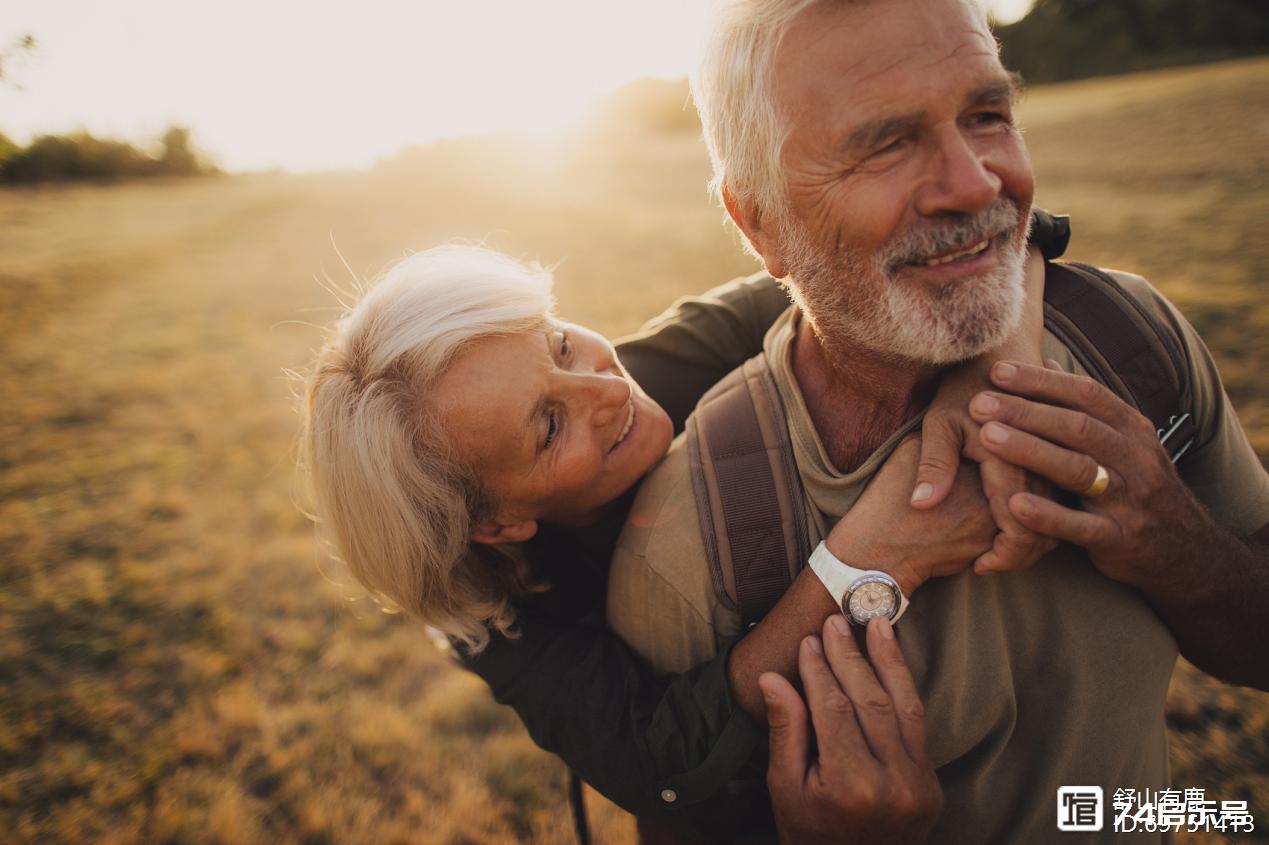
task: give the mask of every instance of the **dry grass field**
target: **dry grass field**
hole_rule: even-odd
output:
[[[696,138],[635,138],[605,151],[577,140],[553,144],[450,144],[428,156],[408,156],[368,174],[244,176],[172,184],[0,191],[0,842],[446,843],[571,842],[563,767],[528,741],[513,714],[494,704],[480,682],[450,667],[416,623],[377,612],[330,562],[296,503],[294,384],[283,369],[304,367],[334,309],[323,280],[350,287],[340,253],[358,277],[370,277],[405,251],[456,237],[481,240],[521,256],[556,262],[561,313],[612,334],[630,330],[675,298],[752,269],[704,195],[707,161]],[[1022,109],[1045,206],[1074,215],[1073,257],[1145,273],[1184,308],[1209,342],[1262,461],[1269,451],[1269,61],[1257,60],[1035,89]],[[1208,788],[1208,798],[1249,800],[1262,826],[1269,825],[1269,696],[1215,683],[1182,663],[1168,695],[1174,783]],[[593,795],[590,804],[600,843],[631,842],[629,818]]]

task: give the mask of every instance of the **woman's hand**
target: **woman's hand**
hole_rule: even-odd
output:
[[[798,663],[810,712],[788,680],[773,672],[761,677],[770,733],[770,760],[767,779],[781,842],[811,845],[882,843],[923,843],[942,810],[943,794],[927,754],[923,705],[888,620],[875,618],[867,629],[868,658],[862,654],[843,616],[834,615],[824,624],[822,640],[811,636],[802,642]],[[808,758],[813,724],[817,756]]]
[[[858,501],[837,524],[826,539],[829,550],[841,560],[857,568],[879,569],[891,575],[908,596],[928,578],[954,574],[968,567],[991,548],[997,527],[984,495],[976,466],[959,460],[952,487],[939,508],[919,510],[906,505],[920,452],[920,438],[913,436],[902,442],[870,483]]]
[[[923,421],[921,457],[911,501],[912,507],[921,510],[935,509],[950,493],[962,455],[979,464],[982,487],[998,530],[991,546],[973,564],[979,573],[1011,570],[1029,566],[1054,547],[1056,542],[1025,527],[1007,507],[1013,494],[1027,492],[1046,496],[1050,489],[1047,484],[982,446],[978,423],[968,412],[971,397],[992,386],[989,373],[994,362],[1005,357],[1040,364],[1043,323],[1044,260],[1037,249],[1028,252],[1024,280],[1027,298],[1019,328],[1002,346],[961,366],[944,376]]]

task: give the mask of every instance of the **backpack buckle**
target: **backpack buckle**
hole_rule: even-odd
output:
[[[1195,438],[1194,431],[1195,427],[1190,413],[1186,412],[1180,415],[1174,415],[1170,417],[1167,426],[1156,430],[1160,443],[1170,455],[1172,464],[1176,464],[1180,459],[1191,447]],[[1181,431],[1183,427],[1188,435],[1175,451],[1168,442]]]

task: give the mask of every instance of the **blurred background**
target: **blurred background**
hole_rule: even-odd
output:
[[[754,270],[704,191],[709,166],[684,81],[702,16],[697,2],[361,2],[329,13],[297,0],[190,5],[150,0],[6,0],[0,11],[0,842],[570,843],[563,766],[533,746],[513,716],[433,647],[418,623],[377,612],[329,559],[297,503],[295,383],[339,309],[331,289],[349,290],[410,250],[461,237],[554,265],[561,313],[614,336],[633,329],[677,298]],[[1260,459],[1269,458],[1269,55],[1269,12],[1260,0],[1043,0],[1033,8],[1024,0],[994,5],[1007,61],[1031,82],[1020,113],[1039,178],[1039,204],[1074,216],[1071,257],[1145,274],[1178,303],[1208,341]],[[1261,825],[1269,825],[1269,696],[1220,684],[1180,662],[1168,698],[1174,785],[1204,787],[1212,800],[1248,800]],[[588,799],[599,842],[632,842],[631,819],[592,793]]]

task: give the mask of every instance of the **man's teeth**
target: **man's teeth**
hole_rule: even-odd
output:
[[[631,429],[635,418],[635,409],[633,399],[629,406],[628,417],[626,422],[618,437],[614,443],[613,447],[621,443],[627,435]]]
[[[990,242],[985,240],[981,242],[963,250],[925,261],[926,266],[935,266],[951,262],[960,258],[977,254],[986,249]]]

